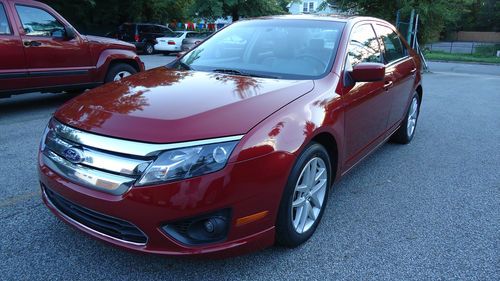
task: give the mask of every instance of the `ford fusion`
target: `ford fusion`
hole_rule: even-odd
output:
[[[388,140],[403,144],[409,143],[414,136],[423,93],[419,57],[389,23],[373,18],[357,17],[277,16],[237,22],[220,31],[169,65],[143,72],[89,91],[71,100],[58,109],[49,123],[42,138],[38,162],[43,201],[57,217],[90,236],[120,247],[141,252],[169,255],[239,254],[277,244],[292,247],[302,244],[312,236],[325,211],[329,192],[337,181],[366,156]]]

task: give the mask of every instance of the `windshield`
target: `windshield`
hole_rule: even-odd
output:
[[[235,23],[220,31],[183,57],[180,63],[183,67],[200,71],[208,71],[223,72],[233,74],[243,74],[251,76],[266,76],[285,79],[311,79],[318,78],[326,74],[331,67],[337,51],[339,39],[344,26],[342,22],[311,20],[261,19]]]

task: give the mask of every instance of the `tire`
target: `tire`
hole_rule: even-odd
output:
[[[403,144],[407,144],[411,142],[415,134],[417,124],[420,110],[420,99],[419,94],[415,93],[410,104],[406,115],[404,119],[401,124],[400,128],[393,134],[390,140],[395,143]],[[414,126],[411,130],[410,126]]]
[[[144,54],[149,55],[155,54],[154,53],[154,48],[153,44],[149,43],[146,43],[144,46],[143,50]]]
[[[117,81],[123,78],[134,74],[138,72],[137,71],[136,69],[130,65],[125,63],[119,63],[110,67],[107,74],[105,78],[105,83],[116,81]],[[120,79],[117,79],[119,75]]]
[[[332,179],[331,172],[331,165],[328,153],[324,147],[317,143],[313,142],[307,146],[305,150],[301,153],[293,167],[283,193],[279,208],[276,225],[276,240],[278,244],[291,248],[296,247],[307,241],[313,234],[317,227],[323,215],[328,199],[328,195]],[[316,192],[310,188],[303,188],[312,184],[307,184],[307,180],[308,167],[315,167],[314,177],[321,175],[318,181],[317,179],[312,186],[321,188],[316,188]],[[309,209],[308,205],[313,207],[312,212],[302,213]],[[305,219],[303,221],[301,214],[306,214]],[[322,202],[318,209],[318,204],[322,199]],[[302,207],[294,207],[294,204]],[[319,172],[323,169],[323,174]]]

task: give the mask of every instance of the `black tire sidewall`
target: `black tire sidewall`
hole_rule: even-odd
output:
[[[328,153],[324,147],[317,143],[313,142],[307,146],[297,159],[290,174],[282,196],[276,223],[276,237],[277,243],[289,247],[295,247],[307,241],[315,231],[322,217],[327,204],[332,177],[331,173],[331,163]],[[316,221],[310,229],[303,233],[297,233],[292,224],[291,207],[296,183],[305,165],[314,157],[319,157],[326,163],[328,174],[327,188],[324,201],[320,212]]]

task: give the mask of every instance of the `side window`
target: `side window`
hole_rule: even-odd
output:
[[[162,27],[161,29],[161,33],[164,34],[173,33],[171,32],[173,31],[168,28],[166,28]]]
[[[60,34],[63,32],[64,28],[62,24],[58,22],[56,18],[47,12],[41,9],[33,7],[18,5],[16,5],[16,8],[25,32],[29,36],[45,36],[50,37],[56,34]]]
[[[0,3],[0,35],[12,34],[11,33],[11,32],[8,20],[2,3]]]
[[[149,25],[139,25],[138,28],[140,33],[152,33],[153,31],[152,27]]]
[[[381,56],[380,47],[374,31],[370,24],[365,24],[355,28],[351,34],[348,51],[348,60],[347,65],[353,67],[358,64],[364,62],[381,62]]]
[[[154,33],[158,33],[158,34],[162,33],[162,28],[159,26],[152,26],[152,32]]]
[[[392,30],[392,29],[385,26],[376,25],[376,30],[384,47],[384,59],[387,64],[402,58],[407,55],[407,51],[405,47],[402,43],[397,33]]]

